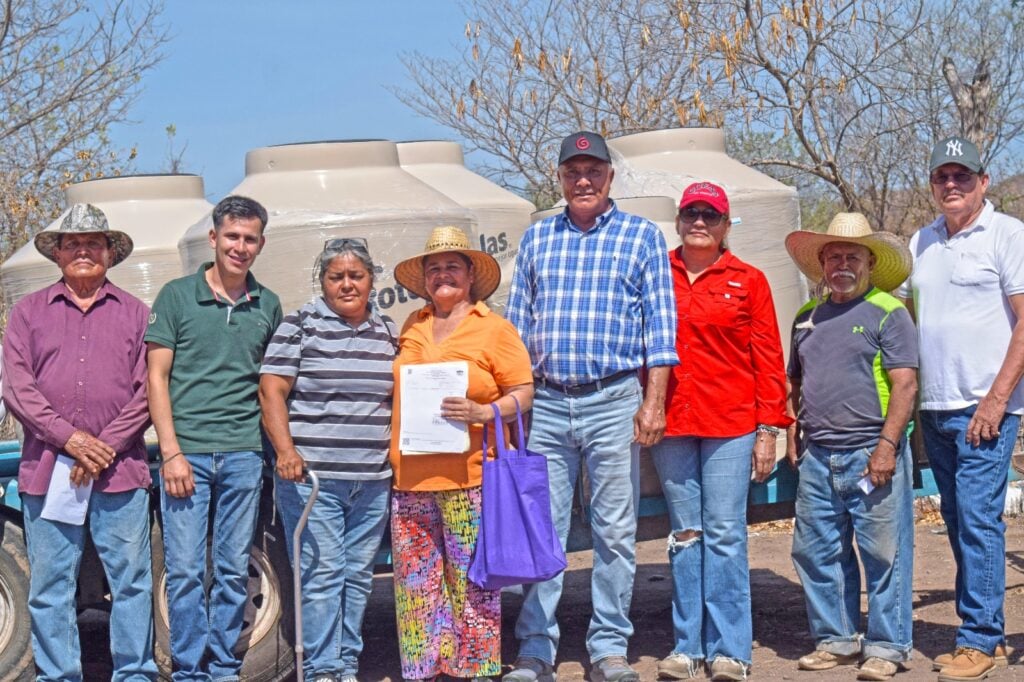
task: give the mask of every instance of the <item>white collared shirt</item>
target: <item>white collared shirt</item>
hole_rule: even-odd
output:
[[[1024,222],[995,211],[993,204],[987,200],[976,222],[949,238],[943,215],[911,237],[910,248],[914,262],[911,276],[900,289],[899,296],[913,299],[917,321],[921,360],[920,387],[921,409],[932,410],[962,409],[979,402],[989,391],[1006,355],[1016,317],[1007,297],[1024,293]],[[1023,381],[1013,392],[1006,411],[1015,414],[1024,414],[1024,385]]]

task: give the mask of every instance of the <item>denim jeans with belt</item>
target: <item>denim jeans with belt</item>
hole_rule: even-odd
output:
[[[553,521],[564,548],[568,536],[574,489],[582,464],[587,469],[591,490],[591,531],[593,542],[592,598],[593,612],[587,635],[587,647],[592,662],[616,655],[626,655],[628,642],[633,630],[629,617],[635,571],[635,540],[639,491],[638,446],[633,440],[633,418],[642,401],[639,381],[633,373],[584,396],[569,396],[549,386],[536,386],[528,448],[547,457]],[[520,642],[519,654],[554,664],[560,634],[555,614],[562,590],[563,575],[529,587],[514,631]]]
[[[157,679],[157,668],[153,656],[152,599],[149,496],[147,488],[116,493],[92,492],[87,515],[88,527],[68,524],[40,518],[45,496],[22,494],[25,529],[30,570],[29,609],[31,620],[33,650],[39,681],[82,681],[82,672],[75,600],[77,580],[87,528],[95,546],[111,589],[110,644],[113,666],[112,680],[119,682]]]
[[[359,656],[363,646],[361,631],[367,602],[372,586],[374,560],[386,527],[390,479],[362,481],[321,478],[320,489],[301,537],[302,609],[304,658],[303,671],[307,680],[319,674],[332,673],[339,679],[357,673]],[[286,533],[289,556],[294,557],[292,535],[311,492],[311,484],[281,480],[278,476],[275,480],[278,508]]]
[[[746,514],[755,433],[730,438],[667,437],[651,449],[668,507],[672,534],[669,539],[668,550],[674,585],[672,610],[675,639],[674,653],[681,653],[694,660],[713,659],[720,656],[751,664],[752,632]],[[699,534],[691,540],[676,540],[675,533],[694,530]]]
[[[862,651],[865,658],[877,657],[896,662],[908,660],[912,649],[913,508],[912,465],[908,443],[902,439],[896,458],[896,468],[891,480],[866,495],[858,486],[871,454],[871,449],[836,450],[808,443],[800,459],[792,557],[804,591],[810,631],[818,649],[845,656]],[[854,538],[864,571],[868,600],[867,630],[860,635],[860,569],[854,549]]]
[[[234,451],[184,455],[192,467],[195,484],[194,494],[185,498],[172,497],[162,488],[162,516],[170,632],[170,645],[174,670],[171,678],[176,682],[210,680],[226,682],[238,680],[241,662],[233,651],[241,633],[247,595],[249,558],[258,514],[263,459],[261,453],[253,451]],[[212,587],[208,601],[205,588],[209,513],[211,504],[214,508],[212,538]]]
[[[1001,424],[998,439],[982,440],[977,448],[966,441],[967,426],[977,406],[972,406],[961,410],[920,412],[924,440],[930,463],[941,498],[940,508],[957,568],[955,580],[956,612],[963,621],[956,635],[956,647],[970,647],[992,654],[996,646],[1004,643],[1005,549],[1005,524],[1002,517],[1007,490],[1009,464],[1021,419],[1019,415],[1006,415]]]

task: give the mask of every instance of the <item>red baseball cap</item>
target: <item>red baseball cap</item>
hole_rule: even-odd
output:
[[[698,182],[690,185],[684,190],[679,204],[680,211],[693,203],[704,202],[722,214],[729,214],[729,203],[727,195],[723,188],[710,182]]]

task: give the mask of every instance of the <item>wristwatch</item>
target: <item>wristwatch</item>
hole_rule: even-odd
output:
[[[755,430],[759,433],[764,433],[776,436],[780,433],[780,429],[774,426],[763,424],[758,424]]]

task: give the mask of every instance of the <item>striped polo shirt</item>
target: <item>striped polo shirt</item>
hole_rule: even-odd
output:
[[[393,320],[373,312],[369,319],[357,327],[353,327],[332,312],[321,296],[284,318],[267,348],[260,373],[294,377],[295,381],[287,400],[290,431],[296,449],[310,468],[324,478],[355,480],[388,479],[392,474],[388,459],[393,387],[392,367],[398,335]]]

